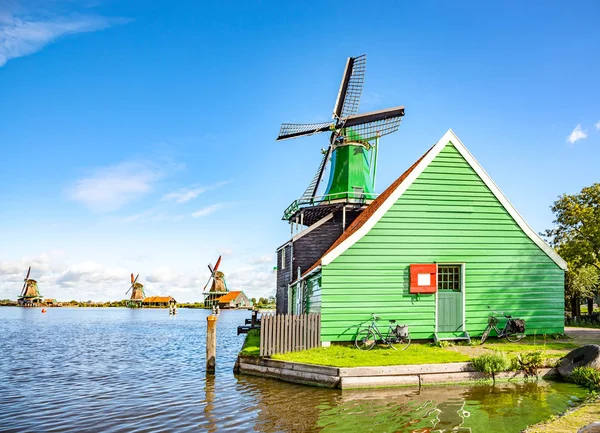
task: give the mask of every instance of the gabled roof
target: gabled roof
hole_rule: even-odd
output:
[[[150,296],[152,297],[148,297],[144,298],[143,303],[168,303],[169,301],[174,300],[174,298],[170,296]]]
[[[232,301],[236,299],[239,295],[243,293],[242,291],[232,291],[227,294],[219,298],[218,298],[217,302],[220,303],[227,303]]]
[[[524,233],[554,261],[561,268],[567,271],[567,264],[525,221],[496,185],[486,172],[470,153],[450,128],[439,141],[371,203],[333,244],[318,261],[303,274],[305,276],[319,266],[324,266],[329,264],[363,237],[383,216],[412,184],[448,143],[452,143],[511,216]]]

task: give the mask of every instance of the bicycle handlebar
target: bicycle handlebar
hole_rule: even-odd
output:
[[[507,318],[511,318],[512,317],[508,315],[504,312],[498,312],[494,310],[489,306],[486,307],[491,310],[494,313],[498,315],[501,315]]]

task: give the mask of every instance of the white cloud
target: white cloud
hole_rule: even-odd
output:
[[[250,258],[248,262],[251,264],[263,264],[270,263],[274,264],[276,259],[274,254],[268,254],[257,257]]]
[[[117,165],[99,169],[89,177],[78,180],[68,193],[70,199],[81,203],[94,212],[109,212],[117,210],[125,204],[136,200],[151,191],[154,183],[163,177],[163,173],[148,163],[122,163]]]
[[[598,130],[600,130],[600,122],[599,120],[596,124],[595,122],[595,128]]]
[[[577,141],[587,138],[587,134],[586,131],[582,130],[581,126],[582,125],[578,124],[571,133],[568,137],[567,140],[570,144],[574,144]]]
[[[122,268],[106,268],[100,264],[92,261],[86,261],[70,267],[57,278],[56,282],[59,287],[77,287],[81,284],[85,284],[89,286],[95,286],[108,284],[114,287],[120,285],[127,289],[129,270]]]
[[[208,186],[200,186],[196,185],[178,190],[165,195],[162,200],[165,201],[172,201],[178,204],[186,203],[187,202],[198,197],[202,193],[216,189],[230,182],[228,181],[224,181]]]
[[[215,212],[223,207],[225,205],[222,203],[218,203],[216,204],[210,205],[200,209],[197,211],[191,214],[192,217],[197,218],[209,215]]]
[[[35,53],[59,38],[68,35],[102,30],[115,24],[123,23],[129,21],[122,19],[113,19],[97,16],[78,16],[70,18],[58,18],[43,20],[37,20],[27,17],[20,18],[9,13],[0,13],[0,67],[4,66],[9,60]]]

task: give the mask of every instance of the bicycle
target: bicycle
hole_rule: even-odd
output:
[[[360,350],[369,350],[374,346],[377,341],[381,341],[397,351],[395,345],[402,347],[404,351],[410,344],[410,335],[408,329],[408,325],[396,325],[396,320],[389,320],[389,324],[387,333],[384,337],[375,322],[381,319],[372,312],[371,322],[366,329],[364,329],[358,332],[355,339],[355,346]]]
[[[488,317],[488,324],[482,335],[480,344],[484,343],[488,337],[492,329],[496,331],[498,338],[502,338],[506,337],[509,342],[517,342],[524,338],[525,334],[525,321],[522,319],[513,319],[512,316],[505,313],[499,313],[487,306],[487,308],[491,310],[492,314]],[[495,315],[501,315],[507,318],[504,328],[501,330],[498,328],[499,320]]]

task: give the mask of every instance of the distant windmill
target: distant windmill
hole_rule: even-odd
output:
[[[210,263],[208,266],[210,273],[209,278],[202,291],[205,292],[210,283],[210,288],[208,292],[204,294],[205,298],[204,303],[204,307],[209,308],[218,305],[218,299],[229,292],[225,280],[224,272],[218,271],[222,258],[220,255],[214,267]]]
[[[333,211],[346,204],[363,204],[375,198],[375,183],[379,137],[398,131],[404,112],[404,106],[357,114],[363,85],[366,66],[366,55],[348,58],[333,112],[333,121],[309,124],[282,123],[277,141],[325,132],[330,132],[328,149],[322,149],[323,157],[316,173],[303,195],[285,210],[283,219],[304,225],[311,225]],[[329,161],[331,161],[328,186],[322,196],[316,195]]]
[[[30,266],[24,279],[24,284],[18,299],[18,304],[22,306],[36,306],[41,303],[42,303],[43,299],[40,293],[38,288],[37,281],[29,278],[31,271],[31,266]]]
[[[131,291],[131,295],[127,303],[127,307],[141,307],[143,301],[146,296],[143,288],[143,284],[137,282],[139,277],[139,273],[134,279],[134,275],[132,272],[131,277],[131,287],[127,290],[126,294]]]

